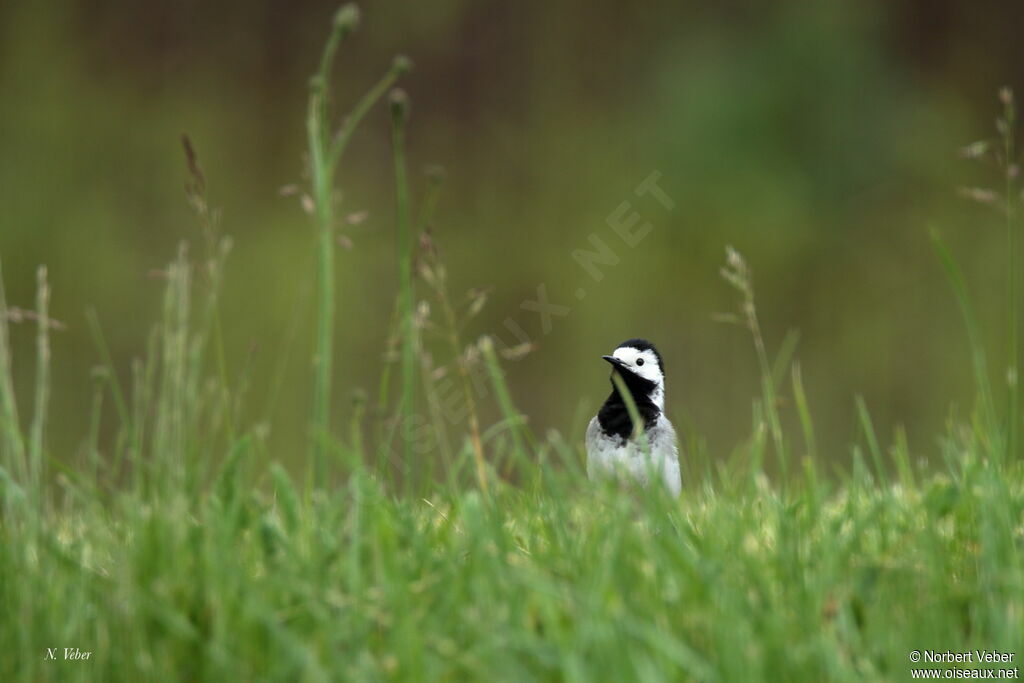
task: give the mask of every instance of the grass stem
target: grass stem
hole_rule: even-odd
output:
[[[404,91],[396,89],[391,92],[390,99],[392,141],[395,182],[398,236],[399,316],[401,346],[400,357],[400,386],[399,409],[403,448],[402,464],[403,484],[407,491],[413,490],[416,474],[415,470],[414,443],[416,352],[417,347],[414,303],[415,299],[413,277],[413,240],[409,194],[405,154],[405,134],[409,108],[408,98]]]
[[[12,359],[6,301],[3,280],[2,266],[0,268],[0,435],[3,439],[0,450],[0,465],[11,472],[23,482],[28,472],[25,456],[24,441],[20,426],[13,382]]]
[[[1008,365],[1007,370],[1008,393],[1007,436],[1007,454],[1010,459],[1016,457],[1018,450],[1018,438],[1020,418],[1019,409],[1019,356],[1018,288],[1019,276],[1017,272],[1018,250],[1015,222],[1015,210],[1017,199],[1015,189],[1015,180],[1019,170],[1016,161],[1014,130],[1016,123],[1015,101],[1009,88],[1004,88],[999,94],[1004,107],[1002,126],[1003,158],[1003,171],[1005,183],[1005,222],[1007,246]]]
[[[46,266],[40,266],[37,271],[37,299],[36,304],[37,330],[37,360],[35,390],[35,404],[30,436],[30,475],[32,492],[41,497],[44,463],[44,438],[48,411],[50,388],[50,366],[51,354],[49,338],[50,321],[49,316],[49,304],[50,292]]]
[[[331,76],[335,54],[342,41],[358,27],[359,11],[355,4],[346,4],[337,11],[316,73],[310,80],[306,123],[307,141],[317,233],[316,262],[317,315],[315,345],[313,360],[313,393],[310,443],[313,481],[323,481],[327,474],[327,453],[331,436],[330,424],[335,323],[335,207],[334,188],[336,174],[344,149],[360,121],[388,87],[409,68],[409,60],[397,57],[390,70],[356,105],[335,135],[330,135],[328,108]]]

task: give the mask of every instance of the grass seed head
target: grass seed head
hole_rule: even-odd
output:
[[[360,19],[360,12],[357,5],[350,3],[339,8],[334,16],[334,25],[341,33],[342,37],[350,34],[355,31],[358,27]]]
[[[389,103],[393,121],[397,124],[404,124],[408,117],[409,106],[410,106],[408,96],[404,90],[400,88],[394,88],[389,95]]]

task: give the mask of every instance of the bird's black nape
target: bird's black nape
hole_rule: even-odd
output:
[[[663,374],[665,370],[663,359],[660,353],[654,345],[646,339],[638,338],[632,338],[621,343],[615,348],[630,347],[635,348],[641,351],[649,350],[653,352],[657,359]]]

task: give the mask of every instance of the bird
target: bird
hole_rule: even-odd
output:
[[[587,474],[591,482],[610,478],[648,490],[652,481],[659,481],[674,498],[681,493],[681,480],[676,431],[664,413],[665,395],[664,364],[661,355],[652,343],[644,339],[634,338],[620,343],[611,354],[602,356],[612,367],[612,392],[589,424],[586,432]],[[626,404],[614,380],[617,373],[633,397],[638,416],[642,419],[646,444],[639,438],[640,432],[636,432]]]

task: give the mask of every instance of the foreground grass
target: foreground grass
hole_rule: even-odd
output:
[[[86,497],[35,523],[7,516],[0,545],[0,679],[7,681],[272,680],[453,680],[472,679],[659,680],[907,680],[909,651],[927,649],[1022,651],[1024,576],[1021,565],[1024,497],[1020,468],[1001,470],[961,451],[948,472],[916,485],[875,486],[864,474],[831,493],[810,473],[798,493],[780,494],[757,475],[739,485],[690,489],[679,502],[640,499],[615,490],[596,490],[552,473],[526,489],[500,488],[489,501],[474,491],[406,501],[387,496],[370,477],[357,473],[342,489],[298,495],[283,471],[275,471],[272,496],[235,488],[229,478],[201,495],[170,489],[154,500],[124,493],[106,507]],[[87,661],[44,660],[51,646],[92,652]]]

